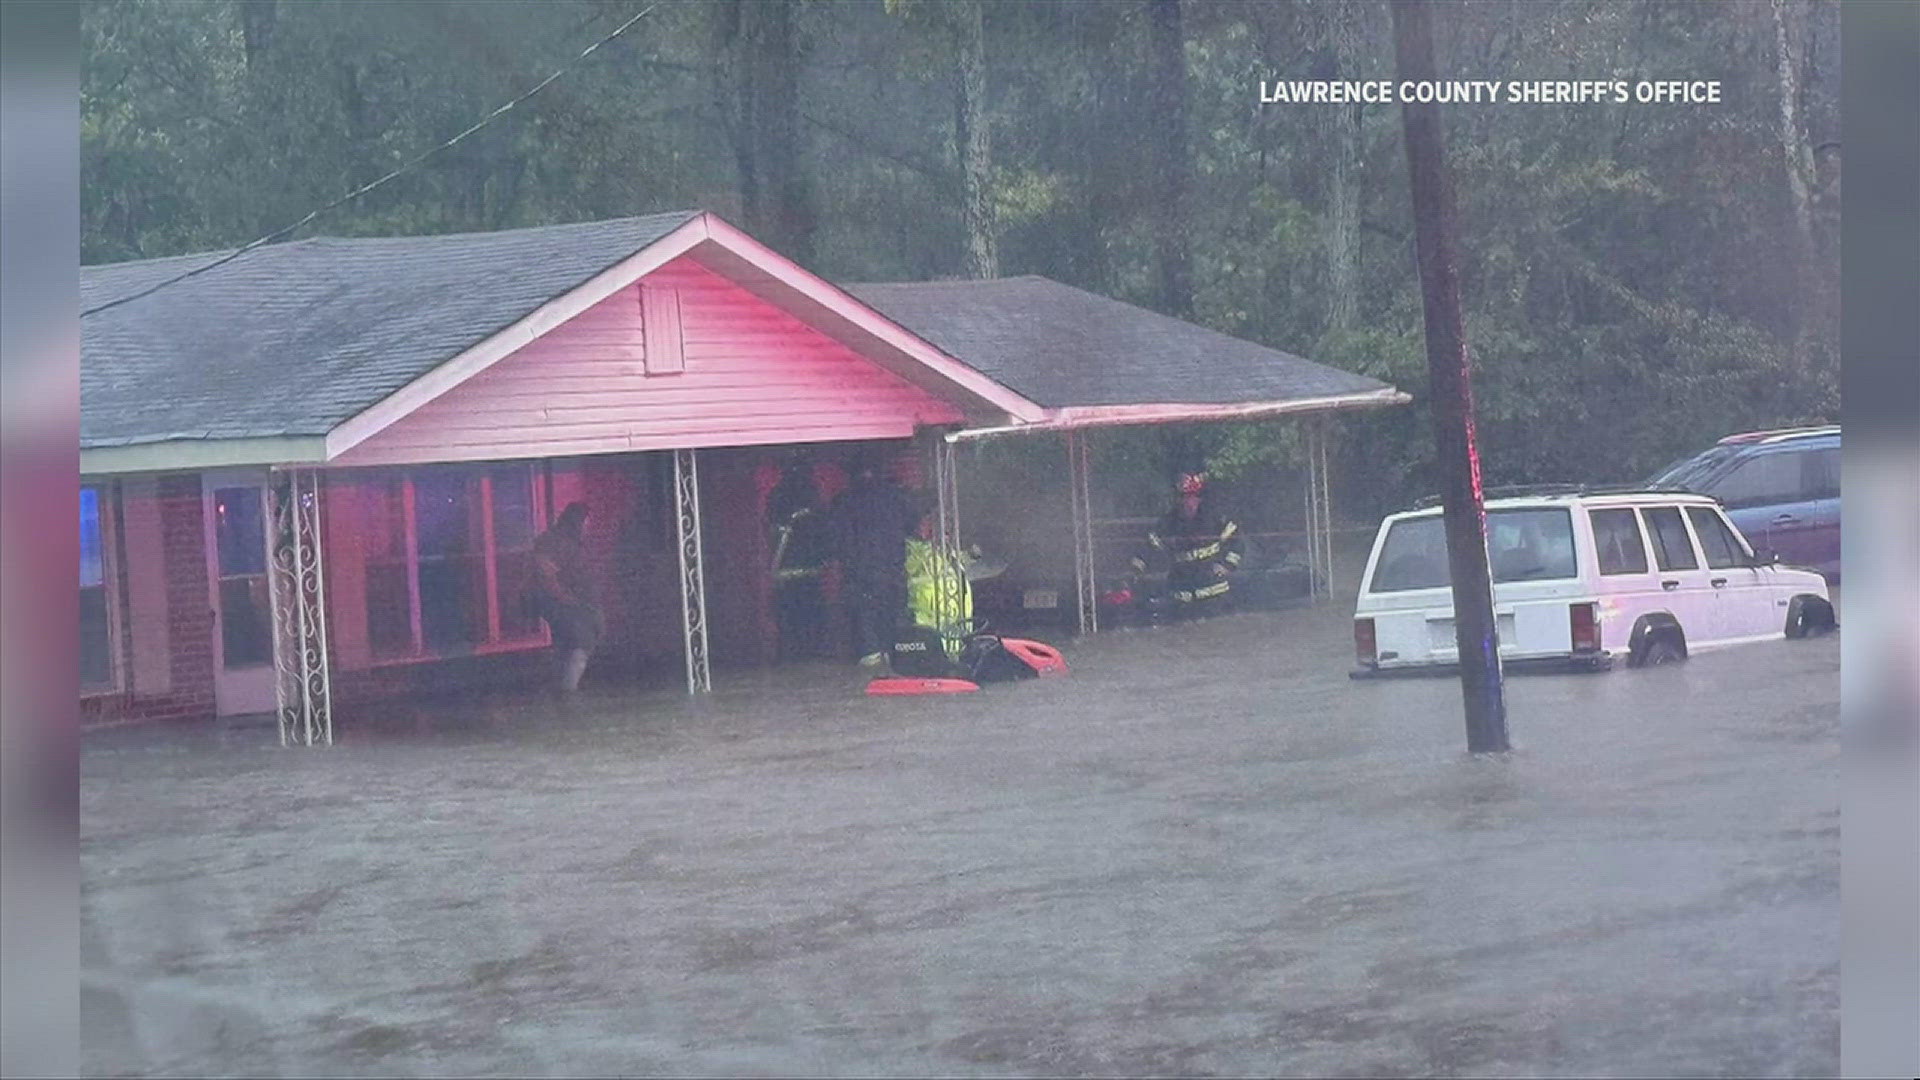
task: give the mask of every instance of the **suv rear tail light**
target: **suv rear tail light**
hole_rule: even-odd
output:
[[[1597,603],[1589,602],[1570,605],[1570,624],[1572,651],[1576,653],[1598,652],[1601,647]]]
[[[1356,618],[1354,624],[1354,637],[1357,659],[1363,664],[1372,665],[1377,662],[1377,651],[1374,620],[1370,618]]]

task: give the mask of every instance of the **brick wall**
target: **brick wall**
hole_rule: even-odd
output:
[[[198,719],[214,715],[212,632],[214,627],[208,580],[201,488],[198,473],[160,476],[155,484],[164,586],[164,611],[131,610],[125,602],[118,605],[121,619],[132,617],[124,631],[137,638],[163,629],[167,650],[167,688],[161,692],[146,692],[136,683],[118,693],[81,698],[82,717],[91,720],[130,719]],[[163,627],[149,625],[148,620],[163,620]]]

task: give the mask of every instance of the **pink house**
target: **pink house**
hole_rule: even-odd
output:
[[[687,212],[484,234],[305,241],[260,248],[196,274],[219,253],[83,269],[81,580],[83,709],[93,717],[182,717],[277,711],[288,741],[329,742],[333,703],[452,681],[519,677],[547,645],[544,627],[518,604],[534,538],[561,505],[583,500],[611,623],[604,653],[613,670],[683,672],[690,691],[710,686],[710,661],[765,662],[772,656],[771,561],[762,514],[780,454],[810,454],[829,497],[850,444],[893,448],[906,472],[929,475],[949,506],[953,441],[999,431],[1074,431],[1091,425],[1335,410],[1396,404],[1406,396],[1383,384],[1037,278],[838,287],[807,272],[709,213]]]

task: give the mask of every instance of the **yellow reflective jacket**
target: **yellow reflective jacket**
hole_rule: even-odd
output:
[[[907,540],[906,563],[909,608],[915,624],[939,631],[951,644],[965,635],[969,628],[972,614],[972,597],[963,562],[951,553],[943,558],[931,542],[915,538]],[[944,587],[947,594],[947,618],[941,619],[941,594]]]

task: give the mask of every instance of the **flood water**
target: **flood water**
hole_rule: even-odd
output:
[[[1073,675],[944,698],[864,698],[853,672],[827,668],[726,676],[709,700],[600,691],[562,709],[530,696],[400,705],[344,719],[332,750],[281,750],[269,728],[136,726],[89,732],[82,755],[83,1045],[88,1072],[151,1075],[1031,1074],[1834,1075],[1839,1067],[1839,636],[1749,646],[1654,670],[1510,679],[1511,755],[1468,758],[1455,681],[1350,682],[1349,601],[1063,643]]]

